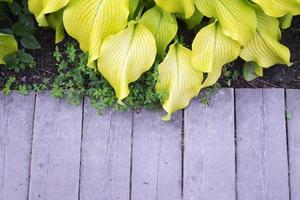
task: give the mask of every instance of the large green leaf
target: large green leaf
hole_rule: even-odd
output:
[[[132,19],[137,9],[140,2],[139,0],[130,0],[129,3],[129,8],[130,12],[129,17]]]
[[[57,12],[53,13],[52,13],[46,17],[50,27],[55,30],[56,34],[55,41],[56,44],[60,42],[64,39],[65,34],[64,31],[63,18],[63,14],[64,10],[62,9]]]
[[[234,60],[238,57],[241,47],[239,43],[230,38],[223,33],[222,28],[219,23],[215,22],[201,29],[194,39],[192,47],[193,52],[192,53],[192,61],[194,68],[200,71],[208,73],[212,72],[217,67],[221,67],[226,64]]]
[[[191,58],[192,52],[179,43],[171,45],[168,53],[164,61],[158,66],[159,72],[159,80],[156,87],[159,93],[167,94],[167,97],[163,104],[163,107],[167,114],[162,120],[170,120],[172,113],[180,109],[184,108],[189,105],[190,100],[198,94],[203,78],[203,73],[194,69],[191,62]]]
[[[65,10],[64,13],[63,20],[65,28],[68,34],[78,40],[80,44],[81,49],[88,52],[89,56],[88,65],[92,66],[95,60],[97,60],[100,56],[100,49],[103,41],[106,37],[116,33],[124,29],[127,25],[127,21],[129,13],[129,0],[72,0]]]
[[[150,9],[143,15],[141,19],[141,23],[151,31],[155,38],[158,51],[158,53],[162,58],[164,54],[166,49],[169,44],[174,38],[176,35],[178,28],[175,16],[174,15],[167,12],[158,7],[153,7],[155,8]]]
[[[258,26],[256,32],[254,36],[243,48],[240,54],[240,57],[249,62],[254,61],[260,66],[266,68],[270,67],[276,64],[290,64],[290,52],[288,48],[278,42],[278,38],[280,37],[280,33],[279,22],[277,18],[268,16],[259,8],[256,8],[256,10],[258,21]]]
[[[190,18],[193,14],[195,10],[194,1],[195,0],[155,0],[156,4],[161,7],[168,12],[173,13],[184,13],[186,18]]]
[[[5,64],[5,61],[3,60],[5,56],[10,54],[13,53],[17,52],[18,48],[17,42],[16,41],[13,35],[11,34],[0,33],[0,64]]]
[[[201,23],[201,22],[204,17],[198,10],[195,10],[194,14],[189,18],[187,19],[181,14],[180,14],[175,15],[182,20],[184,21],[187,26],[188,29],[192,29],[194,28]]]
[[[279,19],[280,23],[280,27],[283,29],[287,29],[291,26],[293,18],[293,15],[289,14],[287,15],[286,15],[282,17]]]
[[[252,81],[257,78],[263,76],[263,68],[260,66],[256,64],[258,63],[252,62],[246,62],[243,67],[242,71],[243,77],[246,81]]]
[[[243,0],[195,0],[196,7],[198,8],[201,13],[208,17],[213,17],[218,19],[222,27],[224,34],[239,42],[242,45],[246,44],[254,35],[257,23],[255,12],[248,3]]]
[[[122,100],[129,95],[129,83],[136,81],[143,73],[149,70],[155,61],[155,57],[157,52],[155,43],[155,39],[150,31],[143,25],[132,20],[129,24],[127,29],[105,39],[101,48],[100,58],[98,61],[98,68],[102,75],[107,79],[114,89],[119,103],[122,104]]]
[[[298,0],[251,0],[254,2],[260,5],[266,14],[270,16],[277,17],[281,17],[288,14],[297,15],[299,15],[300,13],[300,1]]]
[[[239,43],[227,36],[223,34],[222,28],[219,23],[216,22],[211,24],[200,30],[195,39],[193,43],[192,60],[193,65],[195,69],[202,71],[207,73],[207,77],[202,86],[202,88],[211,86],[211,85],[215,84],[221,75],[222,68],[224,64],[228,63],[234,60],[238,57],[241,47]]]
[[[22,37],[20,40],[21,43],[24,48],[29,49],[38,49],[42,47],[40,45],[34,36],[33,35],[29,35],[29,36]]]
[[[40,26],[48,26],[48,23],[46,19],[46,15],[57,11],[64,7],[68,4],[70,0],[28,0],[28,7],[30,11],[31,12],[35,15],[36,19]]]

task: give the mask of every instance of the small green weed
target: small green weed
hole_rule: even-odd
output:
[[[17,73],[19,73],[27,69],[32,69],[36,67],[36,63],[33,56],[25,51],[23,48],[16,53],[8,55],[5,57],[6,65],[6,69],[11,70]]]
[[[288,110],[287,109],[285,113],[286,117],[287,120],[292,120],[293,118],[293,113]]]
[[[28,95],[29,91],[26,85],[22,84],[21,83],[18,87],[18,92],[23,95]]]
[[[213,96],[220,91],[221,87],[222,86],[219,83],[215,84],[215,85],[204,90],[199,99],[199,102],[204,105],[207,106],[208,106]]]
[[[225,80],[225,84],[230,87],[231,85],[232,87],[232,82],[238,79],[238,78],[241,74],[241,72],[235,68],[234,69],[234,64],[232,63],[228,63],[230,64],[226,64],[223,68],[223,79]]]
[[[126,106],[118,105],[114,90],[110,85],[97,71],[86,66],[88,55],[80,51],[76,43],[71,42],[64,47],[64,51],[57,47],[54,52],[53,56],[57,64],[57,69],[58,73],[53,82],[51,93],[54,97],[59,98],[66,97],[69,102],[78,106],[82,101],[84,97],[90,98],[92,106],[96,109],[98,113],[101,113],[103,109],[110,107],[114,107],[116,110],[123,111],[129,108],[136,109],[143,107],[150,109],[155,109],[161,106],[162,95],[157,93],[156,92],[155,87],[158,77],[157,68],[157,64],[150,71],[145,73],[138,81],[130,85],[131,93],[124,101]]]
[[[3,93],[6,95],[10,95],[11,93],[11,88],[16,79],[15,77],[9,77],[9,78],[5,84],[3,89]]]

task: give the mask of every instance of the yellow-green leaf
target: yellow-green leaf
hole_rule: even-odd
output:
[[[18,51],[18,47],[17,43],[13,35],[11,34],[0,33],[0,64],[5,64],[5,61],[3,60],[5,56]]]
[[[225,35],[224,34],[221,26],[217,23],[212,23],[199,31],[195,38],[193,42],[192,49],[192,61],[194,68],[203,72],[209,73],[214,71],[214,68],[220,68],[225,64],[230,62],[234,60],[238,57],[241,47],[239,43]]]
[[[130,91],[128,85],[132,82],[136,81],[142,74],[150,69],[154,62],[157,51],[156,50],[155,39],[150,31],[143,25],[132,20],[129,24],[127,29],[105,39],[101,48],[101,52],[100,57],[98,61],[98,68],[102,75],[107,79],[114,89],[119,103],[122,104],[122,100],[128,96]]]
[[[180,14],[175,15],[182,20],[184,21],[187,26],[188,29],[192,29],[196,27],[196,26],[200,24],[204,16],[197,10],[196,9],[194,13],[191,17],[187,19]]]
[[[132,19],[138,7],[140,1],[138,0],[130,0],[129,3],[129,8],[130,12],[129,17]]]
[[[48,16],[46,18],[48,22],[50,27],[56,31],[55,43],[57,44],[63,40],[65,35],[64,31],[63,20],[63,10],[60,10],[60,11],[53,13],[52,13]]]
[[[222,27],[224,34],[239,42],[242,45],[246,44],[254,35],[257,23],[255,12],[247,2],[243,0],[195,0],[196,6],[201,13],[208,17],[214,17],[218,19]]]
[[[254,36],[243,48],[240,55],[244,60],[249,62],[254,61],[260,66],[266,68],[270,67],[276,64],[290,64],[290,53],[289,49],[285,46],[279,43],[278,40],[280,36],[280,31],[278,19],[274,17],[267,16],[264,12],[257,8],[256,11],[258,19],[258,26],[256,32]]]
[[[48,26],[48,23],[46,19],[46,15],[57,11],[64,7],[68,4],[70,0],[28,0],[28,7],[30,11],[31,12],[35,15],[36,19],[40,26]]]
[[[286,15],[282,17],[279,19],[280,23],[280,27],[283,29],[289,29],[287,28],[291,27],[292,22],[293,18],[293,15],[289,14],[287,15]]]
[[[260,66],[256,64],[258,63],[252,62],[246,62],[243,67],[242,70],[243,78],[247,81],[252,81],[257,78],[263,76],[263,68]]]
[[[251,0],[261,6],[265,13],[270,16],[277,17],[281,17],[288,14],[297,15],[299,15],[300,13],[300,1],[294,0]]]
[[[176,19],[174,15],[167,12],[158,7],[154,7],[154,8],[148,10],[142,17],[140,23],[142,24],[151,31],[155,38],[157,47],[158,54],[159,54],[162,58],[164,54],[166,49],[169,44],[174,38],[176,35],[178,28]]]
[[[202,85],[201,84],[201,89],[209,87],[215,85],[219,79],[222,73],[222,67],[224,66],[217,66],[213,68],[212,72],[208,73],[207,72],[207,76]]]
[[[172,113],[180,109],[187,107],[191,99],[197,95],[199,91],[203,78],[203,73],[194,69],[191,62],[191,58],[192,52],[179,43],[171,45],[168,53],[164,61],[160,64],[158,68],[159,72],[159,80],[156,87],[159,93],[167,94],[167,97],[163,104],[163,107],[167,114],[162,120],[170,120]]]
[[[186,18],[190,18],[193,14],[195,10],[194,1],[195,0],[155,0],[156,4],[161,7],[166,11],[172,13],[184,13]]]
[[[254,68],[254,70],[255,74],[259,77],[263,77],[264,69],[264,68],[258,65],[257,64]]]
[[[106,37],[116,33],[124,29],[127,25],[127,21],[129,13],[129,0],[72,0],[65,10],[64,13],[63,20],[65,28],[68,34],[76,39],[80,44],[81,49],[88,52],[89,56],[88,65],[92,66],[95,60],[97,60],[100,56],[100,49],[103,41]]]

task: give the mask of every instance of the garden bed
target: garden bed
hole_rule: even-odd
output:
[[[283,31],[283,35],[282,42],[290,48],[292,56],[292,62],[295,64],[290,67],[279,65],[274,66],[269,69],[265,70],[264,77],[261,77],[249,82],[244,80],[242,76],[242,61],[238,60],[230,64],[224,71],[223,75],[219,82],[223,87],[246,88],[266,88],[270,87],[281,88],[290,88],[299,89],[300,87],[300,33],[300,16],[296,16],[294,20],[291,28]],[[31,50],[34,56],[37,64],[35,69],[29,70],[19,73],[10,70],[6,70],[2,65],[0,72],[0,88],[2,90],[9,77],[13,76],[17,78],[16,82],[18,83],[30,85],[37,83],[42,83],[45,78],[52,80],[58,75],[57,68],[57,63],[53,55],[55,51],[54,36],[54,31],[45,30],[39,30],[36,34],[42,48],[38,50]],[[63,50],[66,46],[66,45],[72,43],[76,44],[76,41],[68,37],[62,43],[57,46]],[[195,33],[191,32],[186,32],[183,34],[190,35],[192,39]],[[51,84],[49,82],[49,89],[51,88]],[[78,51],[80,49],[76,46]],[[190,44],[192,41],[188,41]]]
[[[147,2],[137,1],[136,8],[131,0],[130,8],[124,3],[121,15],[115,31],[103,33],[111,28],[106,19],[100,17],[97,22],[83,26],[78,29],[81,33],[77,35],[73,17],[86,15],[85,11],[79,14],[73,8],[79,8],[82,2],[75,5],[69,4],[68,0],[61,2],[60,8],[52,13],[42,13],[41,5],[33,1],[10,1],[2,2],[0,7],[3,13],[0,28],[2,40],[11,48],[3,52],[1,63],[6,63],[0,69],[0,89],[8,96],[14,89],[25,95],[32,91],[39,93],[50,89],[52,96],[59,98],[66,97],[69,102],[79,105],[86,96],[91,98],[93,106],[100,111],[104,108],[113,106],[118,109],[147,107],[151,109],[163,106],[168,114],[166,119],[170,118],[172,113],[187,106],[191,98],[197,95],[200,90],[209,87],[199,100],[204,103],[208,103],[211,95],[221,87],[246,88],[300,88],[300,35],[300,19],[297,8],[290,8],[282,14],[274,13],[269,13],[269,8],[265,8],[263,3],[244,5],[244,1],[231,5],[225,5],[223,9],[245,9],[245,15],[221,12],[226,17],[222,18],[216,14],[209,14],[200,6],[201,2],[191,3],[190,10],[172,10],[160,0]],[[282,30],[282,37],[280,42],[289,47],[292,55],[290,67],[282,65],[271,66],[277,63],[290,64],[290,55],[288,49],[278,42],[280,29],[288,26],[291,15],[295,15],[293,23],[289,29]],[[109,19],[113,22],[120,13],[114,5],[115,10]],[[89,11],[99,14],[99,10],[91,7]],[[100,4],[102,12],[106,12],[108,8]],[[134,35],[137,28],[143,37]],[[83,53],[80,49],[79,43],[87,51]],[[100,27],[103,22],[99,33],[92,27]],[[83,32],[87,27],[91,31],[87,34]],[[56,28],[56,33],[49,29],[44,27]],[[239,22],[244,29],[236,28]],[[222,75],[219,81],[215,84],[220,76],[221,69]],[[162,19],[164,23],[155,24]],[[37,24],[45,28],[38,28]],[[243,59],[248,61],[245,65]],[[242,57],[235,60],[238,56]]]
[[[264,77],[255,79],[257,80],[249,82],[246,81],[240,77],[233,83],[233,87],[238,88],[244,87],[257,88],[274,87],[283,88],[287,88],[300,89],[300,50],[299,52],[300,46],[300,16],[294,18],[293,24],[291,28],[283,31],[282,36],[282,42],[290,48],[291,54],[291,61],[295,64],[290,67],[288,67],[281,65],[277,65],[267,70],[265,70]],[[240,68],[240,65],[237,64],[237,67]]]

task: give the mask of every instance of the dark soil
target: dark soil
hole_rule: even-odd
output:
[[[36,34],[36,37],[40,43],[41,49],[35,50],[30,50],[29,53],[31,53],[35,59],[36,63],[36,67],[33,69],[27,69],[19,73],[14,73],[16,72],[3,69],[0,68],[0,89],[2,89],[8,77],[12,76],[16,77],[15,85],[22,84],[26,84],[31,85],[35,83],[42,83],[45,78],[49,79],[49,90],[51,86],[51,80],[53,80],[58,73],[56,64],[54,59],[53,54],[55,50],[55,35],[54,31],[50,30],[44,30],[39,29]],[[58,45],[63,50],[67,43],[72,38],[68,38],[61,44]]]
[[[291,52],[291,62],[295,64],[290,67],[285,66],[281,65],[277,65],[268,69],[264,70],[264,77],[255,80],[250,82],[245,81],[240,77],[235,81],[233,81],[233,87],[241,88],[242,87],[258,88],[272,87],[285,88],[289,88],[300,89],[300,29],[300,16],[294,18],[293,24],[291,28],[282,32],[282,43],[289,47]],[[240,68],[241,65],[238,61],[233,64],[237,67]]]
[[[290,29],[283,31],[282,38],[282,42],[290,48],[294,65],[290,67],[279,65],[273,67],[264,71],[264,77],[250,82],[245,81],[241,76],[232,81],[231,87],[240,88],[264,88],[268,87],[283,88],[296,88],[300,89],[300,19],[300,15],[294,19],[292,27]],[[41,83],[44,78],[53,79],[57,74],[57,68],[52,55],[55,49],[54,38],[54,32],[47,30],[39,30],[36,34],[42,48],[39,50],[31,51],[32,54],[36,59],[37,64],[36,69],[28,70],[17,74],[11,71],[6,70],[0,66],[0,89],[2,89],[8,77],[13,76],[17,77],[17,83],[33,84],[34,83]],[[242,61],[238,60],[232,64],[233,70],[241,71]],[[194,38],[195,32],[180,31],[182,35],[188,35],[190,39]],[[223,77],[220,82],[224,87],[228,87],[227,79]],[[67,38],[60,46],[60,48],[64,48],[65,44],[73,39]],[[185,41],[188,47],[192,41]]]

